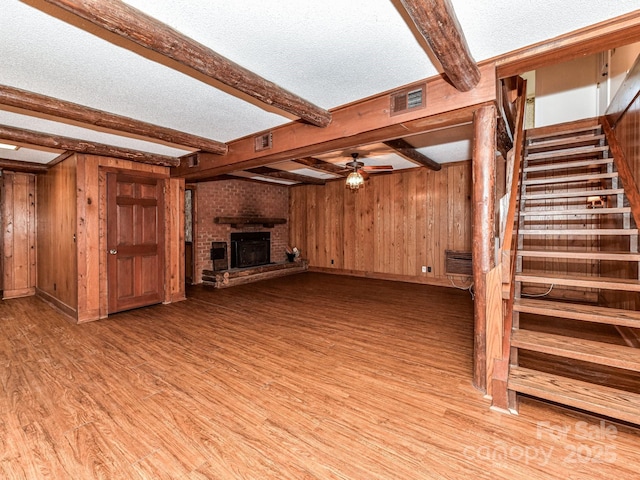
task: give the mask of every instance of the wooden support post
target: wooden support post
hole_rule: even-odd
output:
[[[495,265],[494,253],[495,241],[494,227],[495,223],[495,183],[496,177],[495,164],[497,111],[495,105],[486,105],[477,110],[474,114],[474,125],[475,131],[473,149],[472,169],[473,181],[473,222],[472,229],[473,233],[472,258],[475,297],[474,312],[474,373],[473,382],[475,387],[484,392],[486,391],[486,375],[487,369],[486,346],[486,310],[487,300],[486,275]]]

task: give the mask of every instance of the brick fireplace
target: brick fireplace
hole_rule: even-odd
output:
[[[199,282],[202,276],[202,270],[215,270],[211,254],[212,242],[226,242],[229,264],[231,257],[231,234],[239,233],[270,232],[270,247],[269,256],[271,262],[281,262],[286,260],[286,249],[289,233],[289,223],[273,225],[266,229],[263,225],[235,225],[214,223],[214,217],[275,217],[289,219],[289,196],[288,187],[274,184],[267,184],[237,180],[224,180],[220,181],[198,183],[196,190],[196,234],[195,243],[196,281]]]

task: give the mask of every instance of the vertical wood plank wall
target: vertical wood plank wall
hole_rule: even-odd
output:
[[[640,96],[638,96],[631,105],[615,129],[615,133],[622,147],[625,152],[625,156],[634,175],[637,184],[640,185]]]
[[[38,275],[38,292],[80,323],[106,317],[108,309],[107,297],[106,254],[106,184],[104,180],[104,169],[115,169],[167,177],[167,196],[171,199],[172,219],[164,228],[167,240],[171,245],[171,256],[166,263],[167,278],[171,280],[166,283],[165,301],[175,301],[184,298],[184,268],[182,254],[183,245],[182,202],[178,197],[184,193],[183,180],[168,180],[169,168],[97,156],[75,154],[49,169],[47,173],[38,176],[38,255],[37,259]]]
[[[330,182],[325,185],[298,186],[290,188],[290,245],[299,247],[304,258],[308,259],[311,268],[334,272],[452,286],[445,273],[445,250],[471,251],[471,161],[443,165],[443,169],[437,172],[423,168],[386,175],[372,175],[363,188],[356,192],[346,189],[343,180]],[[432,267],[430,272],[422,273],[422,266]],[[462,285],[467,279],[456,279]]]
[[[166,179],[165,192],[165,230],[167,234],[165,241],[166,282],[164,303],[170,303],[186,299],[185,284],[185,233],[184,218],[185,182],[183,178]]]
[[[78,299],[77,264],[76,245],[75,241],[77,221],[76,186],[76,157],[72,156],[50,168],[48,172],[37,176],[37,203],[38,215],[37,242],[37,288],[38,292],[68,314],[75,315]]]
[[[35,293],[36,277],[36,214],[35,201],[36,189],[35,178],[34,174],[4,172],[2,180],[2,222],[3,240],[2,256],[3,272],[2,281],[3,299],[32,295]]]
[[[637,185],[640,185],[640,96],[636,98],[615,128],[615,134],[624,152],[626,159],[633,174]],[[602,291],[599,299],[600,303],[610,307],[636,309],[640,308],[640,294],[632,292]],[[638,264],[628,263],[600,261],[602,274],[611,277],[633,278],[638,276]],[[621,251],[628,251],[629,245],[629,238],[612,238],[602,239],[602,250]],[[602,228],[622,228],[622,222],[618,220],[602,224]]]

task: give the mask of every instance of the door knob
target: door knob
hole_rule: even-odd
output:
[[[117,254],[117,250],[115,249],[110,249],[109,252],[111,255],[115,255]]]

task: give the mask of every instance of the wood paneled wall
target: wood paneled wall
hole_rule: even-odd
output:
[[[48,172],[37,176],[37,201],[38,217],[37,240],[37,288],[39,293],[54,303],[67,314],[74,315],[77,308],[78,296],[76,241],[77,209],[76,198],[76,157],[72,156],[50,168]]]
[[[36,214],[35,201],[36,189],[35,178],[34,174],[4,172],[2,179],[2,251],[2,261],[3,269],[2,281],[3,299],[32,295],[35,293],[36,277]]]
[[[634,174],[636,184],[640,186],[640,96],[637,96],[629,108],[618,124],[615,129],[615,134],[624,150],[625,156]]]
[[[166,215],[167,222],[164,226],[168,251],[167,261],[165,301],[170,302],[184,299],[183,222],[183,208],[184,180],[169,180],[169,168],[97,156],[74,154],[38,177],[38,206],[40,214],[38,225],[38,289],[40,293],[79,323],[107,317],[108,301],[106,231],[106,170],[125,170],[132,173],[149,174],[166,177],[167,208],[171,208],[171,215]]]
[[[615,127],[615,135],[624,152],[624,156],[634,176],[636,185],[640,185],[640,97],[636,97]],[[601,291],[599,301],[602,304],[610,307],[636,309],[640,309],[640,294],[632,292]],[[609,277],[638,278],[638,265],[631,262],[612,262],[600,261],[602,274]],[[629,238],[612,237],[601,240],[603,250],[618,251],[629,251]],[[622,228],[622,221],[610,221],[602,225],[603,228]]]
[[[184,223],[185,217],[184,213],[185,209],[184,203],[185,199],[185,182],[183,178],[166,179],[165,193],[165,230],[167,234],[165,241],[166,282],[165,289],[165,303],[171,303],[186,299],[185,286],[185,227]]]
[[[344,180],[330,182],[323,186],[298,186],[290,188],[290,244],[300,249],[303,257],[308,259],[311,269],[424,283],[452,285],[445,274],[445,250],[471,251],[471,161],[447,165],[437,172],[423,168],[386,175],[372,175],[363,188],[355,192],[346,189]],[[430,267],[430,272],[422,273],[422,266]],[[464,284],[464,278],[456,281]]]

